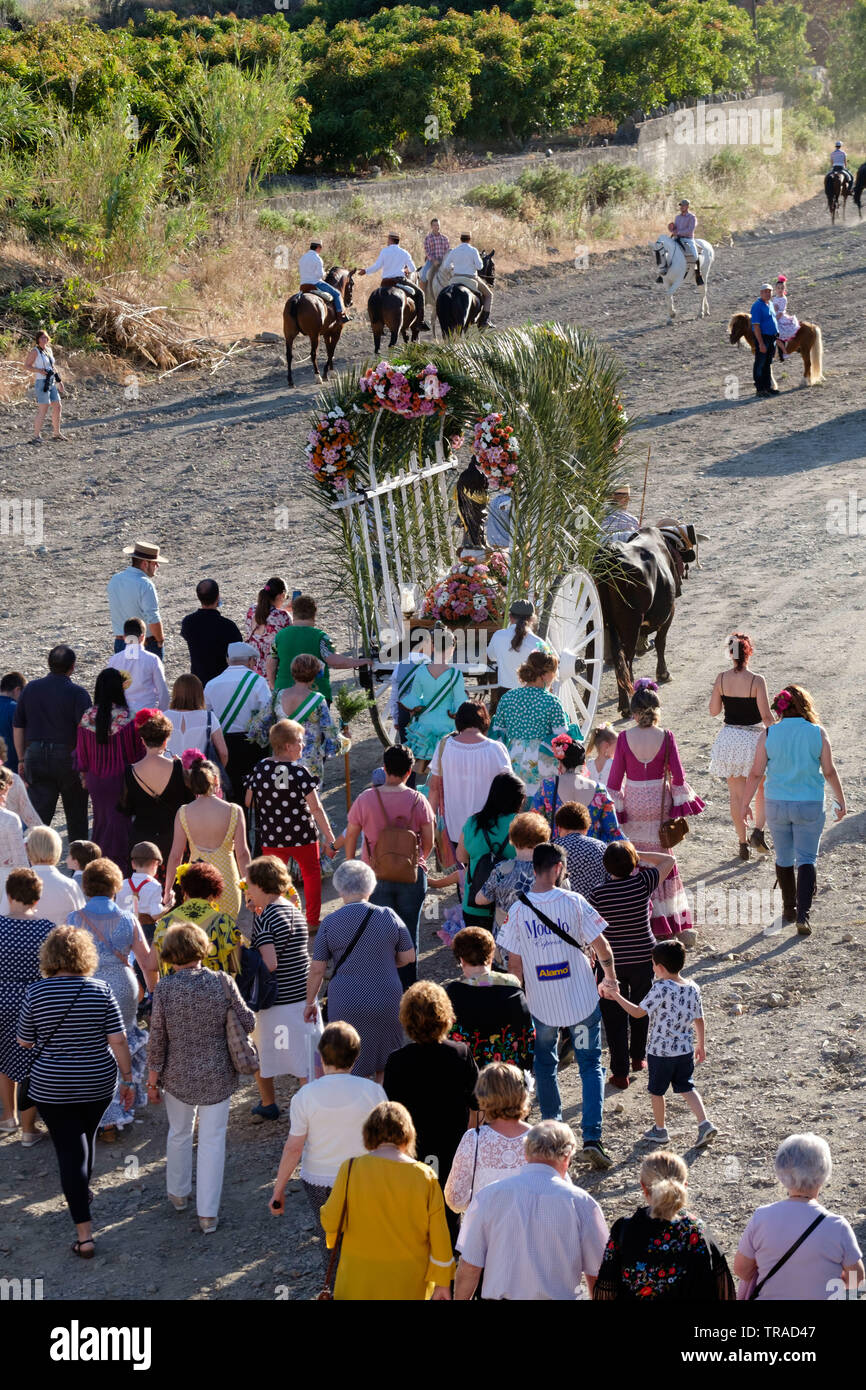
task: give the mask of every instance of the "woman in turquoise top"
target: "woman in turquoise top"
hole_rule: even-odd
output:
[[[447,629],[435,631],[434,656],[441,658],[419,668],[403,703],[414,713],[406,731],[406,741],[411,748],[416,760],[416,776],[422,775],[441,738],[454,732],[454,713],[467,699],[462,671],[452,664],[455,644],[454,635]]]
[[[504,743],[509,753],[515,773],[524,780],[528,794],[532,796],[543,781],[556,775],[558,763],[550,743],[554,735],[570,732],[569,719],[559,700],[549,691],[558,671],[558,657],[542,651],[533,651],[517,672],[522,685],[506,692],[498,703],[489,736]],[[570,730],[579,737],[577,727]]]
[[[811,935],[809,916],[816,885],[815,863],[824,822],[824,783],[826,779],[835,799],[835,820],[840,821],[847,812],[841,782],[834,764],[829,739],[820,724],[809,691],[791,683],[777,695],[771,706],[780,719],[759,737],[753,768],[744,788],[743,820],[751,818],[750,802],[766,773],[765,792],[767,822],[774,842],[777,881],[783,898],[783,923],[796,922],[798,934]]]
[[[521,811],[526,789],[521,779],[509,772],[502,772],[493,777],[484,807],[465,822],[457,848],[457,860],[466,866],[463,902],[463,914],[467,926],[489,926],[494,921],[494,906],[477,906],[472,888],[473,877],[478,863],[485,855],[492,854],[491,868],[502,861],[515,858],[516,851],[509,838],[509,830],[514,817]]]

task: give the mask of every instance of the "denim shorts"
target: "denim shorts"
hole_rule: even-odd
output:
[[[47,394],[45,391],[40,383],[33,388],[34,399],[38,405],[43,405],[56,403],[60,401],[60,395],[57,386],[53,384]]]
[[[663,1096],[670,1087],[676,1093],[680,1094],[694,1090],[693,1074],[694,1068],[694,1052],[670,1057],[664,1057],[647,1054],[648,1074],[648,1091],[650,1095]]]

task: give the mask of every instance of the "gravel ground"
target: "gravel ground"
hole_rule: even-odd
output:
[[[694,286],[680,295],[679,321],[670,328],[645,249],[607,255],[579,273],[567,261],[552,274],[514,273],[497,284],[496,320],[502,325],[556,318],[589,326],[620,354],[627,368],[626,401],[636,420],[628,455],[634,492],[640,495],[647,444],[653,445],[646,516],[677,512],[711,536],[685,588],[667,647],[673,682],[664,692],[665,720],[676,732],[690,780],[710,806],[681,847],[680,867],[704,920],[686,972],[704,988],[709,1050],[698,1084],[721,1135],[710,1149],[696,1153],[692,1121],[684,1106],[670,1106],[672,1141],[690,1162],[692,1202],[730,1256],[754,1205],[775,1199],[772,1152],[787,1132],[814,1128],[831,1141],[836,1167],[827,1200],[864,1235],[864,934],[866,899],[860,697],[865,673],[861,632],[866,557],[856,512],[866,433],[860,343],[866,252],[864,224],[831,227],[817,198],[719,248],[709,287],[711,316],[700,323]],[[70,641],[80,653],[79,677],[90,685],[111,647],[103,585],[134,536],[157,539],[171,561],[158,576],[168,634],[168,678],[184,669],[177,628],[203,573],[220,578],[226,615],[239,618],[267,576],[282,572],[291,586],[317,591],[317,557],[329,539],[295,494],[306,418],[316,393],[308,365],[288,395],[281,347],[258,344],[217,374],[180,372],[162,383],[140,377],[133,400],[118,385],[78,381],[67,402],[68,444],[26,449],[32,407],[22,404],[0,419],[0,491],[43,499],[44,535],[36,545],[14,535],[0,535],[0,666],[42,675],[42,655],[55,640]],[[268,1215],[267,1200],[288,1123],[253,1127],[248,1086],[234,1100],[220,1231],[204,1241],[193,1214],[176,1215],[163,1196],[164,1115],[147,1109],[117,1146],[100,1148],[94,1182],[99,1259],[84,1265],[68,1256],[70,1231],[49,1143],[25,1152],[15,1140],[2,1140],[3,1201],[0,1240],[3,1274],[43,1278],[46,1298],[309,1299],[318,1285],[316,1230],[298,1183],[281,1222]],[[747,911],[745,890],[770,891],[774,875],[768,862],[738,863],[724,787],[705,772],[715,727],[705,708],[728,630],[750,630],[758,647],[754,663],[774,689],[794,678],[811,688],[832,740],[848,798],[850,816],[825,834],[811,940],[785,932],[767,939]],[[799,360],[777,373],[783,394],[762,402],[752,396],[750,356],[727,343],[726,321],[783,269],[788,275],[791,308],[825,330],[827,383],[801,390]],[[574,1169],[611,1220],[636,1206],[640,1135],[651,1119],[645,1089],[639,1084],[605,1101],[605,1139],[616,1165],[604,1176]],[[423,928],[423,972],[441,980],[454,972],[433,918]],[[367,727],[351,755],[356,788],[363,785],[380,752]],[[361,316],[344,334],[341,358],[359,360],[371,347]],[[325,776],[329,812],[344,825],[343,771],[332,765]],[[321,593],[323,624],[341,642],[349,638],[348,614]],[[568,1121],[579,1113],[575,1068],[562,1076]],[[615,719],[614,678],[607,672],[599,714]],[[854,519],[844,535],[829,529],[830,503]],[[288,532],[274,533],[272,508],[286,506],[292,515]],[[707,911],[722,890],[723,921]]]

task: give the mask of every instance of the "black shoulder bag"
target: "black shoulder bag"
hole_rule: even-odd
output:
[[[330,978],[329,985],[332,983],[338,971],[345,963],[357,945],[373,914],[374,907],[370,905],[354,936],[343,954],[335,965]],[[320,1003],[323,1020],[327,1025],[328,1020],[327,1003],[327,996],[325,996]]]
[[[748,1294],[748,1302],[757,1299],[759,1292],[765,1285],[784,1265],[809,1236],[825,1218],[826,1213],[822,1211],[776,1263],[766,1276],[755,1285]]]

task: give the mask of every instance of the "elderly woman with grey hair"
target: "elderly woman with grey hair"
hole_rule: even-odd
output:
[[[361,1052],[351,1071],[382,1083],[386,1059],[405,1042],[398,1015],[403,990],[397,969],[415,961],[413,941],[403,921],[391,908],[372,905],[368,901],[376,886],[376,874],[364,861],[352,859],[343,863],[334,874],[333,884],[344,905],[324,918],[316,934],[308,980],[305,1019],[311,1023],[316,1017],[316,1002],[329,962],[334,961],[327,993],[328,1022],[343,1021],[352,1025],[361,1036]]]
[[[763,1301],[823,1301],[844,1296],[848,1289],[856,1290],[865,1277],[862,1253],[848,1221],[822,1207],[817,1196],[832,1174],[831,1148],[823,1138],[812,1133],[791,1135],[781,1143],[775,1157],[775,1174],[788,1195],[783,1200],[757,1208],[746,1227],[734,1261],[734,1273],[747,1287],[741,1287],[738,1297]]]

